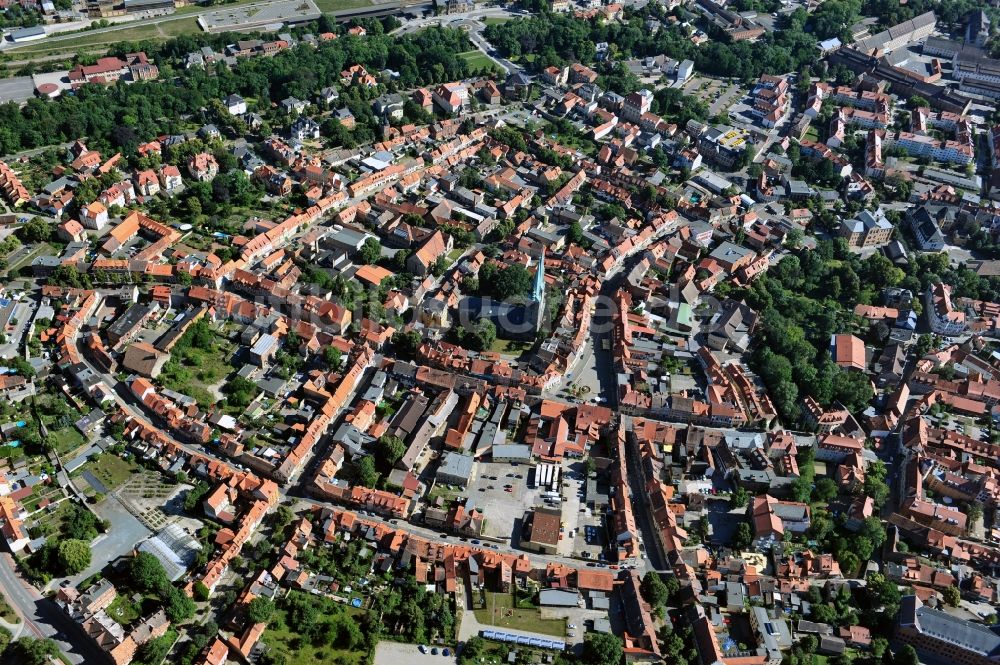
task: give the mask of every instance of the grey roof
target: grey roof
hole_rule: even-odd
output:
[[[12,40],[24,39],[32,37],[46,34],[43,26],[35,26],[26,28],[13,31],[9,34]]]
[[[494,459],[506,459],[511,458],[529,460],[531,457],[531,447],[524,444],[504,444],[491,447],[491,451]]]
[[[179,526],[171,523],[156,535],[144,541],[139,545],[138,549],[154,555],[163,565],[167,574],[171,581],[175,581],[184,575],[188,568],[194,563],[201,546],[197,539],[186,532]]]
[[[1000,654],[1000,634],[998,630],[952,616],[944,612],[926,607],[915,595],[903,597],[900,605],[899,620],[901,625],[914,627],[919,632],[934,639],[954,646],[964,651],[972,652],[984,657],[995,658]]]
[[[579,595],[577,591],[550,588],[540,590],[539,595],[539,601],[541,605],[565,607],[576,607],[579,603]]]
[[[442,462],[438,470],[438,476],[442,475],[450,477],[467,479],[471,476],[474,460],[472,457],[453,452],[449,452],[444,455]]]

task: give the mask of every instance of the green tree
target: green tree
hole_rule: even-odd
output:
[[[76,539],[67,539],[61,541],[57,547],[57,559],[62,572],[68,575],[75,575],[85,570],[91,564],[91,552],[89,544],[84,541]]]
[[[467,348],[476,351],[484,351],[490,349],[495,341],[497,336],[496,325],[491,321],[484,318],[480,318],[467,328],[462,328],[459,333],[461,344]]]
[[[907,644],[901,649],[894,659],[895,665],[919,665],[919,659],[916,651],[913,646]]]
[[[381,255],[381,245],[377,239],[370,237],[367,238],[358,252],[357,257],[360,262],[368,265],[377,263]]]
[[[257,596],[248,604],[247,617],[253,624],[262,623],[267,623],[271,620],[275,608],[272,600],[262,596]]]
[[[523,296],[530,293],[533,283],[532,275],[525,267],[518,264],[511,264],[505,266],[489,261],[480,269],[479,278],[480,291],[485,295],[491,296],[501,300],[505,300],[517,296]]]
[[[331,345],[324,348],[322,353],[324,361],[329,367],[334,368],[339,367],[344,353],[338,348]]]
[[[162,564],[156,556],[147,552],[139,552],[131,561],[129,567],[130,579],[137,590],[147,593],[159,592],[170,585],[170,580]]]
[[[98,520],[95,515],[84,507],[71,503],[70,507],[64,520],[62,532],[68,538],[89,542],[98,536]]]
[[[746,522],[740,522],[733,538],[732,545],[736,550],[741,551],[748,548],[753,543],[753,532],[751,526]]]
[[[21,665],[48,665],[51,658],[57,658],[60,652],[55,642],[49,639],[40,639],[24,636],[11,643],[4,655],[10,656],[13,662],[17,662]]]
[[[837,496],[839,489],[835,481],[828,477],[824,477],[817,480],[812,494],[816,501],[824,502],[828,502],[832,500]]]
[[[842,574],[846,577],[852,576],[857,573],[860,566],[860,560],[858,556],[854,551],[846,550],[841,552],[838,558],[838,562],[841,568]]]
[[[731,495],[729,504],[731,509],[745,508],[748,504],[750,499],[749,493],[742,487],[737,487],[735,491]]]
[[[961,599],[961,594],[959,588],[956,586],[948,586],[942,590],[942,596],[946,604],[952,607],[957,607]]]
[[[166,588],[161,591],[161,597],[163,602],[165,613],[172,623],[180,623],[194,616],[196,609],[194,601],[178,588],[168,584]]]
[[[406,444],[398,437],[386,434],[382,436],[376,441],[375,452],[383,469],[390,470],[402,457],[406,450]]]
[[[582,226],[576,220],[570,224],[567,234],[567,238],[568,242],[579,245],[584,238],[584,234]]]
[[[487,644],[485,640],[478,636],[472,636],[465,644],[459,657],[459,665],[469,665],[478,664],[485,651]]]
[[[410,331],[399,331],[393,334],[391,341],[398,357],[408,359],[414,359],[423,339],[421,335],[418,331],[412,330]]]
[[[983,513],[981,504],[972,502],[974,503],[968,503],[964,508],[967,518],[967,520],[970,525],[983,517]]]
[[[39,217],[34,217],[19,229],[18,235],[23,242],[31,243],[44,242],[49,240],[53,233],[51,225],[43,219]]]
[[[176,634],[171,631],[155,639],[147,641],[139,650],[138,655],[142,662],[151,665],[157,665],[162,662],[167,655],[176,638]]]
[[[606,633],[589,633],[584,644],[583,655],[583,662],[592,665],[619,665],[624,655],[623,644],[620,637]]]
[[[873,637],[871,644],[871,648],[872,654],[877,661],[881,660],[888,649],[889,643],[885,637]]]
[[[364,487],[375,488],[379,479],[379,475],[376,469],[374,461],[370,454],[360,458],[355,464],[355,470],[357,482]]]
[[[656,571],[648,571],[642,579],[640,587],[640,591],[644,599],[654,608],[658,608],[666,604],[669,592],[666,586]]]
[[[195,599],[201,602],[207,601],[211,595],[211,590],[200,580],[193,585],[193,593]]]

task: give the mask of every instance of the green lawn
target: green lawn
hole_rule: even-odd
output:
[[[288,627],[285,618],[285,612],[277,609],[262,638],[263,642],[268,646],[272,654],[284,654],[286,665],[317,665],[323,663],[336,663],[340,665],[359,665],[366,662],[366,652],[341,650],[328,646],[316,647]]]
[[[125,460],[111,453],[101,453],[96,461],[90,459],[78,472],[89,471],[110,491],[114,491],[122,485],[134,474],[138,472],[139,466],[130,460]]]
[[[562,619],[541,619],[539,609],[513,609],[513,596],[509,594],[486,592],[486,608],[474,610],[478,623],[505,628],[534,632],[564,638],[566,630],[566,622]]]
[[[443,484],[436,484],[433,489],[429,492],[427,497],[430,502],[440,497],[444,499],[447,502],[460,497],[462,493],[462,489],[449,489]]]
[[[493,61],[485,54],[478,50],[472,50],[457,54],[458,56],[464,59],[470,67],[482,69],[493,66]]]
[[[5,596],[0,592],[0,619],[2,619],[8,623],[13,624],[17,624],[20,620],[18,616],[14,611],[7,601]]]
[[[86,31],[65,39],[51,38],[43,42],[27,45],[9,50],[12,55],[45,55],[71,52],[87,47],[106,47],[124,41],[140,41],[144,40],[161,41],[184,34],[202,32],[195,17],[191,16],[154,24],[138,23],[123,23],[120,28],[104,32]]]
[[[481,22],[488,26],[488,25],[492,25],[505,23],[512,19],[502,17],[487,17],[481,20]]]
[[[372,4],[370,0],[315,0],[315,3],[321,12],[328,13],[370,6]]]
[[[508,355],[518,356],[531,349],[533,345],[531,342],[520,340],[507,340],[497,338],[491,346],[490,350],[497,353]]]
[[[48,431],[50,443],[59,454],[65,454],[73,451],[83,445],[86,441],[82,434],[74,427],[68,427],[55,430],[49,428]]]
[[[138,619],[141,615],[140,608],[135,605],[130,599],[120,595],[109,605],[106,611],[111,618],[122,626],[128,626]]]

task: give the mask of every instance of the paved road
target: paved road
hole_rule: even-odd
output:
[[[104,655],[91,640],[81,635],[78,627],[51,601],[42,597],[39,592],[28,584],[16,573],[13,558],[8,554],[3,554],[0,558],[0,584],[15,610],[25,623],[20,634],[53,639],[72,665],[104,662]]]

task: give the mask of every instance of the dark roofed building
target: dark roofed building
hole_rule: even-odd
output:
[[[555,554],[559,539],[561,519],[561,509],[555,508],[538,507],[526,515],[521,544],[524,549],[549,554]]]
[[[961,665],[996,665],[1000,660],[1000,629],[965,620],[925,606],[916,595],[902,597],[897,619],[896,637],[899,641],[913,646],[921,655]]]

